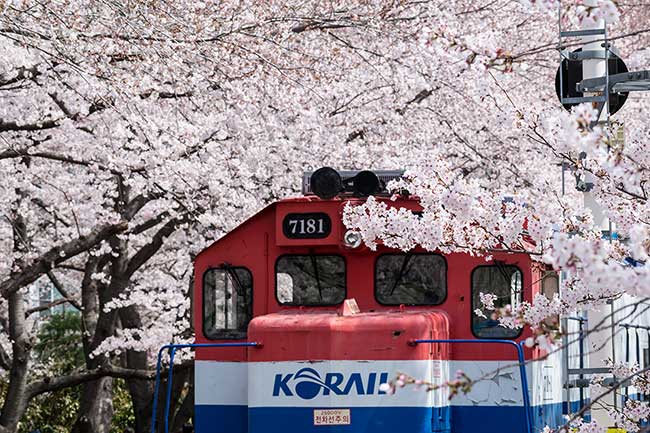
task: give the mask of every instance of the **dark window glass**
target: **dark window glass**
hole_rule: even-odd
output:
[[[345,281],[346,275],[345,261],[342,256],[326,255],[286,255],[279,258],[276,264],[276,295],[279,303],[285,305],[300,305],[311,306],[340,304],[345,299],[346,289]]]
[[[246,338],[247,327],[252,317],[252,275],[248,269],[240,267],[209,269],[204,275],[203,282],[203,327],[204,335],[210,339],[241,339]]]
[[[542,294],[550,300],[554,298],[555,294],[559,294],[559,277],[557,273],[553,271],[546,271],[542,278],[542,284],[541,288]]]
[[[494,303],[496,309],[510,305],[514,308],[521,303],[523,294],[522,279],[522,273],[517,267],[506,265],[495,265],[493,266],[482,266],[475,268],[472,274],[472,330],[474,335],[481,338],[514,338],[520,335],[522,329],[512,329],[502,326],[498,321],[490,318],[492,311],[485,309],[480,299],[480,293],[496,295]],[[477,309],[482,311],[487,318],[477,314]]]
[[[548,298],[546,299],[552,300],[555,295],[559,293],[559,276],[556,272],[552,271],[546,271],[542,277],[541,288],[541,293]],[[552,315],[554,316],[547,317],[544,321],[546,325],[550,327],[555,329],[559,329],[560,324],[559,315]]]
[[[380,256],[377,260],[375,270],[375,295],[378,302],[387,305],[436,305],[442,303],[446,297],[446,262],[442,256],[433,254],[388,254]]]

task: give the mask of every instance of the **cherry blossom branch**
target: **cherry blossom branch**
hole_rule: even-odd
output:
[[[0,294],[4,297],[35,281],[58,264],[63,262],[89,249],[112,236],[127,229],[128,225],[126,221],[121,221],[115,224],[108,224],[99,227],[93,230],[88,234],[54,247],[49,250],[7,279],[0,283]]]
[[[83,160],[69,156],[50,152],[35,152],[27,150],[9,149],[0,152],[0,160],[5,159],[28,157],[37,158],[61,162],[87,167],[96,167],[100,169],[116,175],[122,174],[122,172],[96,162]],[[145,170],[143,167],[134,167],[127,170],[129,171],[139,173]],[[0,128],[2,125],[0,122]]]

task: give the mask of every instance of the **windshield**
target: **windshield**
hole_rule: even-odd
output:
[[[345,276],[346,272],[345,261],[342,256],[330,255],[315,255],[287,255],[280,257],[276,263],[276,296],[279,303],[285,305],[323,306],[340,304],[345,299],[346,291]]]

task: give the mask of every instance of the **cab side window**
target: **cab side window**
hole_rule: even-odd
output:
[[[252,299],[253,291],[252,274],[247,268],[226,266],[219,268],[210,269],[203,275],[203,333],[207,339],[246,339],[247,328],[252,316]]]
[[[480,294],[495,296],[494,307],[500,309],[509,305],[514,309],[522,302],[523,294],[523,274],[516,266],[497,264],[499,265],[481,266],[477,267],[473,270],[471,278],[472,302],[472,333],[479,338],[517,338],[521,333],[522,329],[513,329],[504,327],[490,316],[492,311],[486,310],[481,302]],[[485,316],[478,314],[477,310],[482,311]]]
[[[555,295],[559,294],[559,276],[557,272],[553,271],[545,271],[543,274],[541,284],[541,294],[545,296],[548,300],[552,300]],[[547,326],[554,329],[559,329],[560,323],[560,319],[559,315],[552,315],[554,316],[547,317],[544,321]]]
[[[406,254],[383,254],[377,259],[375,269],[375,297],[380,304],[387,305],[438,305],[444,302],[447,293],[446,280],[447,265],[443,256],[436,254],[419,254],[408,253]]]
[[[555,295],[559,293],[559,276],[557,272],[551,271],[545,271],[542,278],[541,287],[541,293],[551,301]]]

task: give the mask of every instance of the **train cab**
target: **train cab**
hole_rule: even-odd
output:
[[[497,307],[531,300],[536,293],[558,288],[541,283],[548,280],[546,268],[524,253],[495,252],[489,258],[461,253],[446,254],[418,249],[406,252],[379,245],[374,251],[362,244],[358,233],[348,230],[342,222],[343,208],[363,202],[366,194],[347,190],[360,173],[341,173],[344,183],[341,194],[318,196],[312,193],[307,175],[303,196],[274,202],[201,252],[195,260],[194,317],[197,344],[255,342],[257,346],[196,348],[195,369],[195,432],[200,433],[342,432],[468,433],[532,431],[533,427],[562,423],[561,363],[555,358],[528,364],[523,378],[518,367],[518,350],[523,350],[527,360],[542,357],[538,349],[522,349],[518,343],[530,335],[530,329],[508,329],[475,311],[481,307],[479,293],[495,294]],[[469,393],[450,398],[446,386],[430,391],[414,386],[391,393],[381,386],[402,374],[441,386],[459,371],[479,380]],[[376,199],[416,212],[421,209],[417,197],[400,196],[396,199],[376,190]],[[382,184],[400,174],[375,172]],[[525,395],[529,395],[530,411],[526,407]]]

